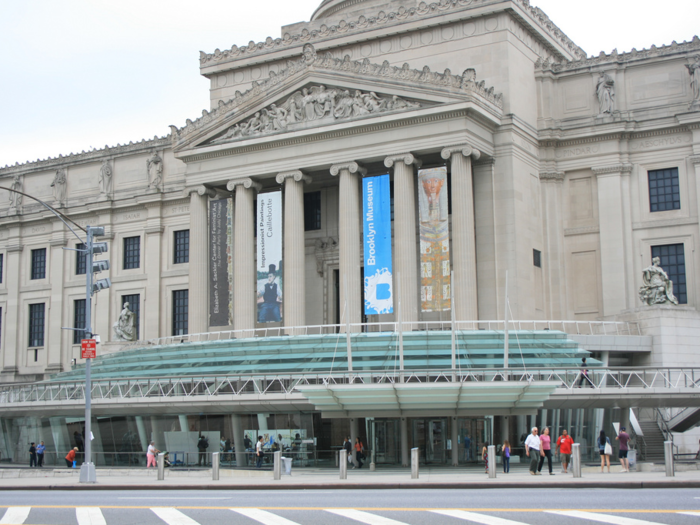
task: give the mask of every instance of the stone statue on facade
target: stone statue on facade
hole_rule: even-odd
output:
[[[659,304],[673,304],[677,305],[678,301],[673,294],[673,283],[669,278],[665,271],[660,266],[660,258],[654,257],[652,261],[652,265],[643,270],[643,280],[644,284],[639,290],[639,295],[642,302],[646,305],[651,306]]]
[[[122,310],[116,323],[114,323],[113,328],[115,336],[117,341],[135,341],[136,339],[135,314],[129,308],[129,303],[125,302]]]
[[[161,157],[154,151],[151,157],[147,161],[147,168],[149,180],[149,186],[155,189],[159,189],[161,188],[163,173],[163,161]]]
[[[607,73],[601,72],[600,76],[597,81],[596,92],[599,103],[599,115],[612,114],[614,110],[615,93],[614,81]]]
[[[18,174],[14,176],[13,181],[10,188],[15,191],[11,191],[9,196],[10,204],[11,202],[10,209],[12,211],[16,211],[22,204],[22,199],[23,195],[15,192],[18,191],[23,191],[23,183],[20,175]]]
[[[112,169],[110,165],[109,160],[104,160],[100,168],[99,180],[100,188],[100,193],[108,195],[112,193]]]
[[[66,168],[61,168],[56,171],[55,177],[51,185],[53,189],[53,195],[55,200],[60,207],[64,205],[66,197],[66,189],[67,183]]]
[[[700,55],[694,56],[694,62],[691,64],[686,64],[686,68],[687,68],[691,78],[691,86],[693,97],[691,104],[691,108],[693,106],[700,105]]]

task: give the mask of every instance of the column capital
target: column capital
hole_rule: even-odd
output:
[[[563,182],[565,176],[565,172],[561,171],[553,170],[548,171],[539,171],[539,180],[543,182]]]
[[[400,154],[392,155],[385,157],[384,163],[385,167],[390,168],[397,162],[402,162],[408,166],[415,164],[418,169],[422,166],[422,161],[416,158],[413,154],[409,153],[402,153]]]
[[[200,186],[195,186],[186,188],[183,192],[183,197],[189,197],[192,193],[196,193],[201,196],[207,196],[211,198],[216,197],[216,192],[212,189],[207,186],[203,185],[198,185]]]
[[[700,164],[700,155],[696,155],[688,157],[692,164],[696,165]]]
[[[313,182],[312,181],[311,177],[310,177],[299,170],[294,170],[290,171],[280,172],[276,177],[276,182],[279,184],[283,184],[284,180],[288,178],[293,178],[294,181],[298,182],[303,181],[307,183]]]
[[[367,174],[367,170],[361,166],[356,162],[351,162],[339,164],[335,164],[330,167],[330,172],[332,176],[337,176],[341,170],[348,170],[351,174],[358,173],[363,176]]]
[[[594,168],[592,168],[593,173],[597,176],[619,173],[627,173],[625,174],[632,173],[633,165],[629,164],[619,164],[615,165],[612,165]]]
[[[250,178],[239,179],[229,180],[226,187],[230,191],[234,191],[237,186],[242,186],[246,189],[254,189],[255,191],[259,191],[262,189],[262,185],[254,181]]]
[[[455,145],[446,147],[441,151],[441,157],[447,161],[453,154],[461,153],[465,157],[471,156],[473,160],[478,160],[481,156],[481,152],[467,144],[463,144],[459,145]]]

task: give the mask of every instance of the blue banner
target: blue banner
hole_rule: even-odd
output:
[[[364,297],[365,307],[364,311],[366,315],[393,313],[393,293],[391,235],[390,183],[388,174],[363,179],[363,227],[364,249]]]

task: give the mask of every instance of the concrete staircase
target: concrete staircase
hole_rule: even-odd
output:
[[[659,463],[664,463],[664,444],[665,438],[656,421],[647,420],[638,422],[644,434],[643,439],[645,444],[643,461]],[[637,450],[643,447],[640,437],[637,437]]]

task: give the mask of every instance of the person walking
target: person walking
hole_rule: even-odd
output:
[[[487,475],[489,471],[488,456],[488,443],[484,442],[482,447],[481,456],[484,462],[485,468],[485,473],[487,473]]]
[[[548,462],[549,475],[555,475],[552,469],[552,464],[551,441],[549,427],[545,427],[541,436],[540,437],[542,455],[540,457],[538,468],[538,473],[540,473],[544,463],[545,457],[547,458]]]
[[[150,468],[151,466],[156,467],[157,465],[156,460],[156,456],[160,451],[156,449],[154,445],[154,441],[151,441],[147,449],[147,468]]]
[[[578,385],[579,389],[583,385],[589,387],[594,387],[593,383],[589,377],[589,371],[587,367],[586,359],[585,356],[582,360],[580,378]]]
[[[574,441],[568,434],[568,430],[563,430],[561,435],[558,439],[556,443],[556,449],[561,455],[562,464],[564,473],[568,473],[568,466],[571,460],[572,448]]]
[[[73,468],[76,460],[76,453],[80,451],[79,450],[78,447],[74,447],[73,449],[69,451],[65,458],[67,468]]]
[[[263,436],[259,436],[256,445],[256,466],[257,468],[261,468],[263,463],[264,454],[263,447]]]
[[[610,456],[612,453],[612,449],[610,439],[606,437],[605,433],[602,429],[597,440],[598,449],[599,449],[601,460],[601,472],[604,472],[604,464],[607,462],[608,473],[610,473]]]
[[[511,449],[509,441],[506,439],[503,444],[502,452],[503,464],[503,473],[509,473],[510,465],[510,461]]]
[[[32,467],[36,467],[37,465],[37,460],[36,447],[34,442],[31,442],[30,445],[29,449],[30,461],[30,468]]]
[[[628,444],[630,440],[630,436],[626,431],[626,427],[621,427],[621,431],[615,439],[620,442],[619,449],[619,458],[622,468],[621,472],[629,472],[629,468],[628,451],[629,449]]]
[[[37,459],[37,466],[39,467],[43,467],[45,449],[45,445],[43,441],[41,441],[39,445],[36,447]]]
[[[362,468],[363,464],[362,460],[364,459],[364,447],[359,437],[356,437],[355,448],[356,460],[358,465],[357,468]]]
[[[530,459],[530,465],[529,469],[531,475],[537,475],[541,474],[537,470],[539,459],[539,457],[544,454],[541,451],[541,443],[538,434],[538,427],[532,427],[531,433],[525,441],[526,454]]]

